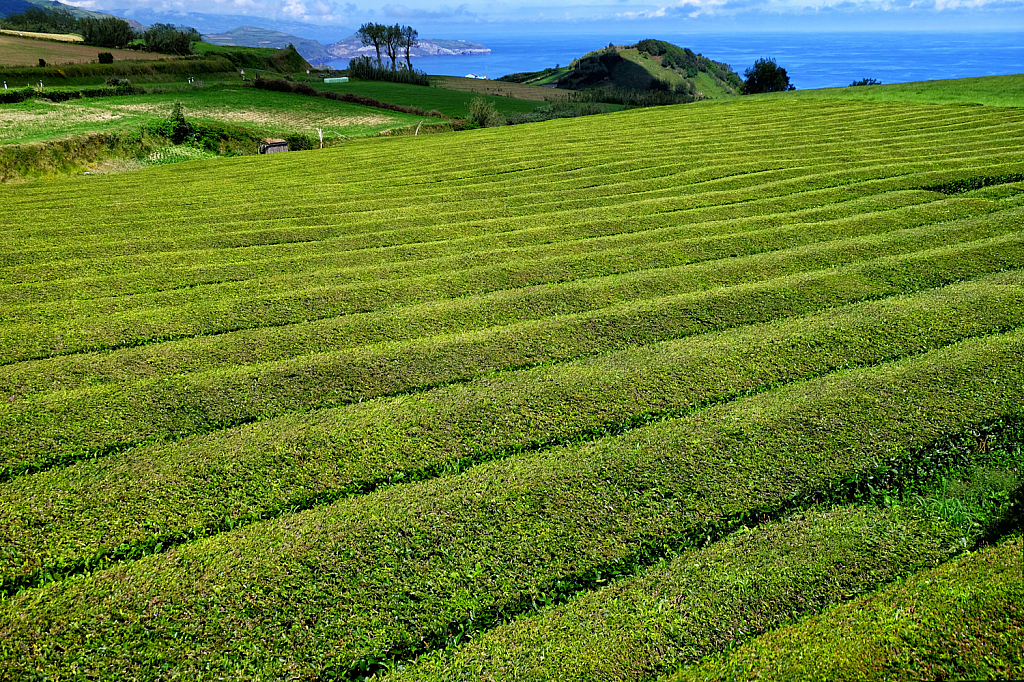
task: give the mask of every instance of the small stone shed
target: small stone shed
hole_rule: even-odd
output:
[[[259,154],[266,154],[289,151],[288,143],[284,139],[267,138],[259,145]]]

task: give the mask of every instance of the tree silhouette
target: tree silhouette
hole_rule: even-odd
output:
[[[406,26],[401,28],[401,46],[404,50],[407,67],[410,71],[412,69],[410,55],[410,50],[418,44],[418,32],[410,26]]]
[[[362,44],[366,46],[373,45],[376,51],[377,63],[381,64],[381,47],[384,42],[385,34],[388,27],[375,23],[366,23],[361,26],[358,31]]]
[[[745,80],[742,89],[742,94],[753,94],[794,90],[794,86],[790,84],[788,76],[785,69],[778,66],[774,58],[768,59],[757,59],[753,67],[746,69],[744,73]]]

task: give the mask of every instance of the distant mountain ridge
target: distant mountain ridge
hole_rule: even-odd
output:
[[[339,36],[351,35],[356,29],[344,25],[314,24],[298,21],[237,14],[217,14],[163,10],[136,7],[124,9],[102,9],[103,12],[138,21],[146,25],[157,23],[163,23],[194,28],[201,34],[215,35],[237,30],[231,27],[256,26],[272,26],[272,29],[259,29],[264,31],[280,32],[308,40],[326,43],[338,40]]]
[[[481,44],[459,40],[420,38],[417,46],[410,51],[411,57],[417,57],[490,54],[492,50]],[[343,40],[333,43],[326,46],[327,51],[332,55],[331,59],[343,59],[366,55],[371,56],[376,56],[376,52],[373,46],[364,46],[357,33]]]
[[[262,47],[273,48],[285,48],[291,43],[302,57],[311,63],[319,63],[333,59],[325,46],[316,40],[303,38],[278,31],[246,25],[221,33],[211,34],[202,34],[203,41],[212,44],[226,46]]]
[[[96,18],[102,18],[109,15],[108,13],[89,10],[62,3],[57,0],[0,0],[0,18],[15,14],[20,14],[31,8],[36,8],[60,10],[65,10],[79,18],[91,17]],[[136,24],[134,28],[141,26]]]

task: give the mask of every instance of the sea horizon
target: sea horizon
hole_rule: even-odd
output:
[[[493,79],[509,74],[565,65],[586,53],[611,44],[632,44],[646,38],[665,40],[731,66],[740,75],[759,58],[774,58],[787,72],[797,90],[848,86],[854,81],[868,78],[890,83],[1024,73],[1024,34],[1017,31],[962,32],[932,31],[826,32],[794,32],[785,33],[666,33],[662,35],[614,33],[599,35],[460,35],[451,37],[482,43],[493,51],[488,55],[424,57],[414,60],[413,66],[432,75],[466,76],[471,74]],[[327,62],[338,69],[347,68],[348,60]]]

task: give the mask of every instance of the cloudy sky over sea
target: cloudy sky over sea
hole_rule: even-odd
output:
[[[1024,0],[514,0],[455,0],[447,5],[433,0],[393,0],[382,5],[368,0],[69,0],[71,4],[110,12],[111,8],[240,15],[311,24],[356,27],[365,22],[411,25],[423,36],[470,39],[514,32],[598,34],[604,31],[657,33],[793,31],[1007,31],[1024,32]]]

